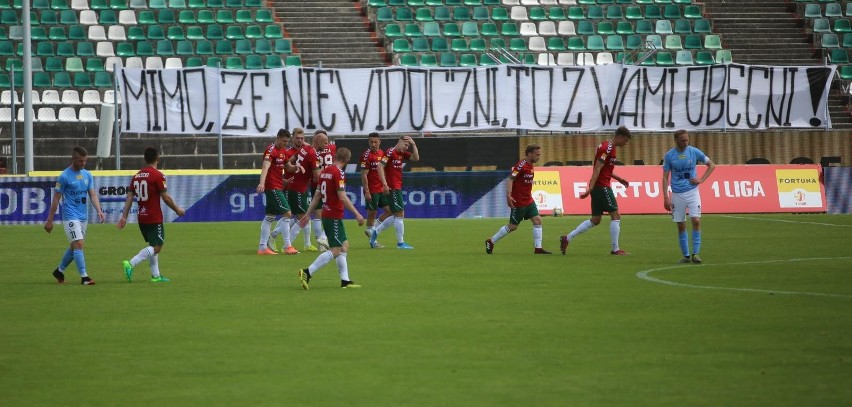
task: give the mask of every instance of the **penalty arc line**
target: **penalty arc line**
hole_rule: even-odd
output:
[[[852,295],[823,293],[786,291],[730,287],[708,286],[680,283],[661,279],[649,276],[652,272],[681,268],[697,267],[693,265],[676,265],[640,271],[636,273],[637,278],[647,281],[657,283],[680,287],[690,288],[733,291],[739,292],[767,293],[771,294],[802,295],[828,297],[852,298]],[[852,257],[821,257],[819,258],[803,258],[780,260],[757,261],[745,262],[729,263],[714,265],[703,265],[698,267],[724,266],[779,263],[782,262],[801,262],[827,260],[833,260],[852,259]]]
[[[799,221],[776,219],[759,218],[742,216],[724,215],[720,215],[723,217],[738,219],[765,221],[801,224],[809,224],[825,226],[840,227],[852,227],[852,225],[833,224],[817,222]]]

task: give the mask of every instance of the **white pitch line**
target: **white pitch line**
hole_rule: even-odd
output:
[[[804,258],[781,260],[756,261],[720,264],[708,265],[710,264],[704,264],[700,266],[690,265],[676,265],[641,271],[636,273],[637,278],[651,282],[659,283],[674,286],[691,288],[734,291],[739,292],[750,292],[776,294],[817,296],[828,297],[852,298],[852,295],[822,293],[802,292],[743,288],[729,287],[706,286],[681,283],[655,278],[650,276],[651,272],[680,268],[689,268],[719,266],[725,266],[774,263],[785,262],[800,262],[826,260],[833,260],[852,259],[852,257],[823,257],[819,258]]]
[[[827,223],[815,222],[799,221],[776,219],[760,218],[740,216],[726,215],[720,215],[723,217],[738,219],[756,220],[765,221],[770,221],[786,223],[808,224],[817,225],[838,227],[852,227],[852,225],[833,224]]]

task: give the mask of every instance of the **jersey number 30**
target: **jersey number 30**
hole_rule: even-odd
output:
[[[143,202],[148,200],[148,186],[147,181],[144,180],[140,181],[134,181],[133,186],[138,200]]]

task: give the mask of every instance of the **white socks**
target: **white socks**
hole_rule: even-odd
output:
[[[390,228],[392,224],[393,225],[396,218],[395,216],[390,216],[387,218],[378,225],[375,229],[377,233],[378,234],[379,234],[386,229]]]
[[[574,237],[591,229],[595,226],[590,220],[586,220],[579,225],[573,231],[568,234],[569,241],[574,239]]]
[[[143,261],[151,259],[154,255],[154,250],[152,246],[148,246],[143,249],[129,261],[132,267],[135,267]]]
[[[309,274],[313,275],[316,271],[324,266],[334,259],[334,256],[331,249],[320,254],[315,260],[308,268]]]
[[[327,238],[323,229],[322,225],[322,221],[320,218],[316,218],[312,220],[312,226],[315,238],[318,240],[322,238]]]
[[[151,258],[150,262],[151,274],[153,278],[156,278],[160,276],[160,274],[158,262],[158,254],[154,254]]]
[[[340,279],[345,281],[349,281],[348,269],[347,258],[347,253],[341,252],[336,259],[336,263],[338,267],[338,271],[339,273]]]
[[[610,251],[615,251],[619,250],[619,246],[620,224],[620,220],[612,220],[610,224],[610,230],[612,250]]]
[[[404,217],[398,217],[394,216],[394,225],[398,244],[404,243]]]
[[[289,247],[291,244],[290,232],[289,227],[289,219],[281,217],[278,222],[275,229],[271,232],[271,236],[273,239],[280,235],[282,236],[284,243],[284,248]]]
[[[261,227],[261,232],[259,244],[259,250],[265,250],[267,247],[267,243],[270,237],[272,225],[275,220],[274,216],[267,215],[262,222]]]
[[[534,246],[536,248],[542,248],[542,246],[543,230],[542,225],[533,225],[533,229],[532,230],[533,234]]]
[[[495,243],[507,235],[510,231],[508,225],[505,225],[499,229],[492,237],[491,239],[492,243]]]

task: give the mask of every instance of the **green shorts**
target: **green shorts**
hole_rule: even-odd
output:
[[[161,222],[156,224],[139,224],[140,230],[145,241],[151,246],[162,246],[164,243],[165,236],[163,224]]]
[[[537,206],[534,201],[533,203],[527,206],[511,208],[509,222],[511,224],[518,225],[521,221],[529,219],[539,215]]]
[[[404,202],[403,197],[402,190],[390,190],[390,208],[393,213],[403,212],[404,208]]]
[[[308,194],[308,192],[287,191],[288,203],[293,215],[301,215],[306,213],[309,206],[311,198]]]
[[[323,230],[326,234],[330,248],[338,247],[342,247],[344,242],[346,242],[347,238],[344,226],[342,219],[322,218],[322,222]]]
[[[591,192],[591,212],[592,216],[601,216],[604,212],[609,213],[618,211],[618,206],[612,188],[595,186]]]
[[[378,193],[371,193],[371,200],[367,201],[365,205],[367,210],[372,211],[376,211],[380,208],[383,208],[389,206],[389,200],[388,194],[381,192]]]
[[[270,215],[283,215],[290,211],[290,209],[287,198],[283,190],[267,190],[264,192],[266,200],[265,214]]]

